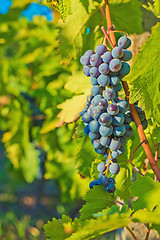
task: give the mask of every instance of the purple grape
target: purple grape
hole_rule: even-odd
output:
[[[99,86],[96,85],[92,87],[91,90],[91,94],[94,96],[99,95],[101,91],[100,90]]]
[[[102,162],[97,165],[97,170],[101,173],[103,173],[105,171],[106,167],[104,162]]]
[[[98,148],[102,146],[100,143],[100,139],[94,139],[96,140],[92,140],[92,144],[94,148]]]
[[[124,135],[119,138],[121,143],[121,146],[125,146],[127,141],[127,139],[128,138],[124,137]]]
[[[110,177],[108,179],[108,184],[113,183],[115,184],[115,182],[114,178]]]
[[[132,58],[132,52],[128,50],[123,50],[123,57],[122,55],[121,60],[126,61],[130,61]]]
[[[95,140],[95,139],[99,139],[100,138],[100,134],[98,133],[89,132],[88,136],[92,139]]]
[[[125,151],[124,145],[123,147],[122,145],[118,151],[117,149],[118,154],[120,155],[124,153]]]
[[[111,155],[113,159],[114,158],[117,158],[119,155],[118,150],[116,151],[112,151]]]
[[[129,103],[127,101],[123,100],[117,103],[117,104],[119,108],[119,112],[124,113],[129,109]]]
[[[104,63],[108,63],[108,65],[113,58],[111,52],[106,52],[104,53],[102,58]]]
[[[83,72],[85,76],[89,77],[90,76],[90,72],[91,66],[84,66],[83,68]]]
[[[110,143],[110,138],[108,137],[103,137],[103,135],[100,139],[100,142],[102,146],[104,146],[108,147]]]
[[[98,82],[102,87],[109,86],[110,82],[110,80],[109,76],[101,74],[98,78]]]
[[[131,137],[133,135],[133,131],[132,127],[128,124],[124,124],[126,129],[126,131],[124,135],[122,136],[125,137]]]
[[[102,62],[102,61],[101,57],[97,54],[93,54],[90,58],[90,64],[95,67],[99,67],[99,66]]]
[[[113,134],[118,137],[124,135],[124,134],[126,131],[126,129],[124,125],[120,125],[122,126],[114,126],[113,130]]]
[[[122,62],[118,59],[112,59],[109,64],[109,67],[112,72],[116,72],[120,71],[120,70],[122,66]]]
[[[118,75],[114,76],[111,76],[110,81],[112,85],[118,85],[116,84],[120,83],[121,79],[122,78]]]
[[[93,105],[97,106],[99,102],[102,98],[103,97],[99,94],[95,96],[94,97],[91,102]]]
[[[84,129],[84,133],[88,136],[90,131],[89,130],[89,126],[87,124]]]
[[[101,125],[108,126],[112,123],[112,116],[107,113],[102,113],[99,118],[99,121]]]
[[[101,64],[100,64],[99,68],[99,72],[102,74],[108,74],[110,72],[109,65],[107,63],[103,63]]]
[[[131,44],[131,40],[125,36],[121,36],[123,37],[119,38],[118,42],[118,46],[121,48],[125,49],[129,47]]]
[[[121,83],[116,84],[118,85],[113,85],[112,88],[115,92],[119,92],[122,88],[122,87]]]
[[[93,180],[95,181],[91,181],[89,185],[89,188],[92,189],[93,187],[94,186],[99,185],[97,180]]]
[[[98,103],[97,107],[102,110],[106,109],[108,105],[108,102],[104,99],[100,99]]]
[[[144,130],[148,127],[148,123],[147,119],[145,119],[141,122]]]
[[[105,126],[101,125],[99,129],[100,134],[104,137],[110,136],[112,134],[113,130],[113,129],[112,125],[108,126]]]
[[[103,154],[103,155],[106,159],[109,155],[108,149],[107,148]]]
[[[112,103],[108,105],[107,112],[111,115],[115,115],[119,112],[119,108],[117,104],[116,103]]]
[[[85,65],[84,60],[84,56],[85,55],[81,56],[80,61],[81,64],[84,65]]]
[[[98,83],[97,78],[91,76],[90,81],[91,79],[91,84],[92,86],[97,85],[98,85]]]
[[[121,113],[116,114],[118,115],[113,116],[113,123],[115,126],[119,126],[123,124],[124,120],[124,115]]]
[[[90,69],[90,76],[97,78],[100,74],[99,70],[97,69],[99,68],[93,67]]]
[[[83,114],[82,118],[83,122],[88,123],[93,120],[92,116],[90,116],[92,115],[87,112]]]
[[[104,93],[104,98],[109,101],[113,100],[115,97],[115,91],[113,89],[109,88],[105,90]]]
[[[111,174],[117,174],[120,170],[120,166],[116,163],[112,163],[109,167],[109,172],[110,170]]]
[[[130,72],[130,65],[128,63],[124,62],[123,61],[122,66],[119,72],[119,73],[121,76],[125,76],[129,74]]]
[[[103,154],[105,152],[106,148],[102,146],[103,147],[97,148],[95,148],[95,152],[98,154]]]
[[[111,139],[111,141],[109,147],[112,151],[118,151],[116,150],[120,149],[121,145],[121,143],[119,139]]]
[[[108,179],[105,175],[101,175],[103,176],[99,177],[98,182],[99,186],[100,185],[106,186],[108,183]]]
[[[87,50],[84,55],[85,56],[89,56],[89,57],[94,54],[96,53],[92,50]]]
[[[118,47],[114,47],[112,50],[112,54],[113,58],[121,58],[123,55],[123,51],[120,47],[116,46]]]
[[[105,185],[105,190],[109,193],[114,193],[115,189],[115,187],[114,183],[111,182],[111,183],[106,186]]]
[[[89,124],[89,129],[91,132],[98,133],[99,131],[100,124],[99,123],[97,120],[92,120]]]
[[[94,119],[98,119],[101,114],[101,110],[96,106],[95,108],[94,106],[91,110],[91,115]]]
[[[101,44],[100,44],[96,47],[95,51],[97,54],[102,55],[107,51],[107,47],[105,45]]]
[[[124,123],[130,124],[133,120],[131,115],[129,114],[124,114]]]

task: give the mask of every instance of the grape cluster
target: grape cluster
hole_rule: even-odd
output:
[[[107,47],[105,45],[101,44],[96,47],[95,52],[92,50],[87,50],[80,60],[81,64],[84,65],[83,70],[85,76],[90,77],[92,87],[91,89],[91,93],[87,98],[86,107],[79,113],[85,125],[84,132],[87,135],[91,138],[91,142],[97,154],[102,154],[106,158],[106,162],[101,162],[97,167],[99,174],[98,182],[95,180],[91,182],[89,187],[91,188],[95,185],[104,185],[107,192],[112,193],[115,191],[115,182],[111,175],[113,175],[118,173],[120,169],[116,158],[125,151],[124,146],[126,144],[127,138],[132,136],[133,130],[129,124],[132,122],[132,117],[129,110],[129,106],[128,102],[118,97],[118,93],[122,88],[121,82],[123,77],[130,73],[130,65],[126,62],[132,59],[132,52],[126,49],[131,45],[131,41],[127,36],[122,36],[118,41],[118,46],[113,48],[112,51],[107,51]],[[144,115],[139,107],[139,112],[144,122]],[[107,174],[109,170],[111,176],[107,179]]]

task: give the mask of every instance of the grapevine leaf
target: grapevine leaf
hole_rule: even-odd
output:
[[[154,207],[159,204],[160,200],[160,191],[159,182],[154,182],[151,178],[146,176],[144,177],[139,176],[138,180],[132,183],[131,189],[131,193],[133,197],[138,197],[138,199],[137,200],[133,202],[133,206],[134,210],[142,209],[145,208],[150,211],[153,210]]]
[[[62,240],[66,239],[68,235],[70,235],[71,234],[74,228],[74,222],[72,225],[72,219],[64,215],[63,214],[62,219],[58,219],[54,218],[53,217],[52,221],[48,221],[48,223],[43,226],[47,237],[48,237],[52,240]],[[77,221],[77,219],[75,219],[75,224]],[[75,225],[76,227],[76,224]]]
[[[147,209],[143,209],[136,211],[133,215],[133,216],[132,220],[136,222],[149,223],[155,224],[159,224],[160,226],[160,213],[155,212],[151,211],[148,211]]]
[[[137,55],[133,64],[131,74],[125,78],[130,84],[130,94],[131,92],[130,101],[132,103],[138,100],[139,100],[139,104],[145,111],[147,119],[153,116],[154,121],[158,123],[160,123],[160,97],[159,99],[160,91],[160,60],[159,62],[160,56],[160,45],[159,36],[160,28],[160,24],[157,24],[152,30],[152,34],[151,36],[141,49],[141,50]]]
[[[71,0],[58,0],[60,1],[52,0],[47,0],[48,3],[51,3],[52,1],[52,5],[54,9],[54,10],[59,12],[61,17],[64,22],[67,17],[69,13],[70,15],[71,13]]]
[[[92,239],[96,237],[100,236],[105,233],[123,227],[127,225],[131,222],[131,218],[130,220],[129,217],[130,212],[129,211],[129,215],[127,211],[127,213],[120,214],[116,213],[112,215],[107,215],[94,219],[90,219],[89,221],[85,221],[85,224],[69,237],[68,236],[67,240],[87,240]],[[97,206],[99,203],[100,202],[97,202]]]
[[[154,0],[154,3],[153,4],[149,2],[148,1],[148,5],[145,5],[144,3],[143,7],[148,10],[152,12],[156,17],[160,17],[160,1],[158,0]]]
[[[72,122],[79,116],[79,112],[83,110],[83,107],[85,107],[86,98],[88,94],[88,93],[80,95],[79,95],[72,97],[74,98],[68,99],[64,102],[63,103],[58,105],[57,107],[61,109],[62,109],[58,116],[64,122],[68,123]]]
[[[107,193],[104,187],[105,186],[94,186],[93,189],[91,189],[83,199],[87,202],[81,209],[80,211],[81,213],[80,220],[84,220],[88,218],[91,218],[93,214],[99,212],[108,207],[114,204],[115,202],[115,196],[109,193]]]

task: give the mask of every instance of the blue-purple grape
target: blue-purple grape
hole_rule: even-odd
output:
[[[125,50],[124,48],[123,53],[123,57],[122,55],[121,60],[126,61],[130,61],[132,58],[132,52],[128,50]]]
[[[108,126],[112,123],[112,116],[107,113],[102,113],[99,118],[99,121],[101,125]]]
[[[113,103],[109,104],[107,108],[107,112],[111,115],[115,115],[119,112],[119,108],[117,104],[116,103]]]
[[[120,149],[121,145],[121,143],[119,139],[113,139],[115,138],[111,139],[111,141],[109,147],[112,151],[118,151],[116,150]]]
[[[115,189],[115,187],[114,183],[112,183],[108,184],[106,187],[105,185],[105,190],[109,193],[114,193]]]
[[[88,124],[87,124],[84,129],[84,133],[88,136],[90,131],[89,128]]]
[[[100,64],[98,69],[101,74],[108,74],[110,72],[109,65],[107,63],[104,63]]]
[[[147,119],[144,119],[141,123],[143,127],[144,131],[148,126],[148,122]]]
[[[101,57],[97,54],[93,54],[90,58],[90,64],[95,67],[99,67],[99,66],[102,62],[102,61]]]
[[[100,74],[99,70],[97,69],[99,68],[93,67],[90,69],[90,76],[97,78]]]
[[[99,148],[95,148],[95,152],[98,154],[103,154],[105,152],[106,148],[103,146]]]
[[[133,135],[133,131],[132,127],[128,124],[124,124],[126,129],[126,131],[124,135],[122,136],[127,137],[131,137]]]
[[[99,95],[94,96],[91,102],[91,104],[94,104],[92,105],[97,106],[99,102],[102,98],[102,95],[98,94]]]
[[[100,74],[98,78],[98,82],[102,87],[109,86],[110,82],[110,80],[109,76],[101,74]]]
[[[90,72],[91,66],[84,66],[83,68],[83,72],[85,76],[89,77],[90,76]]]
[[[88,123],[93,120],[92,116],[90,116],[92,115],[87,112],[85,112],[82,117],[83,122]]]
[[[98,133],[99,131],[100,124],[99,123],[97,120],[92,120],[89,124],[89,129],[91,132]]]
[[[98,83],[97,78],[91,76],[90,81],[91,79],[91,84],[92,86],[97,85],[98,85]]]
[[[123,100],[117,103],[117,104],[119,108],[119,112],[124,113],[129,109],[129,103],[127,101]]]
[[[101,185],[106,186],[108,183],[108,178],[104,175],[102,175],[102,176],[98,178],[98,184]]]
[[[98,44],[100,45],[96,46],[95,51],[98,55],[102,55],[107,51],[107,47],[103,44]]]
[[[124,115],[121,113],[116,114],[118,115],[113,116],[113,123],[115,126],[119,126],[123,124],[124,120]]]
[[[110,82],[112,85],[116,85],[120,83],[121,79],[122,78],[118,75],[114,75],[116,76],[111,76],[110,81]]]
[[[112,163],[111,165],[110,163],[109,170],[111,173],[112,174],[117,174],[120,170],[120,166],[116,163]]]
[[[114,47],[112,50],[112,54],[113,58],[121,58],[123,55],[123,51],[120,47],[116,46],[118,47]]]
[[[108,147],[110,143],[110,139],[111,141],[110,137],[103,137],[103,135],[100,139],[100,142],[102,146],[104,146]]]
[[[104,98],[109,101],[113,100],[115,97],[115,91],[113,89],[109,88],[105,90],[104,93]]]
[[[108,102],[104,99],[103,98],[99,100],[97,107],[102,110],[106,109],[108,105]]]
[[[94,180],[90,182],[89,187],[91,190],[94,186],[99,185],[97,180]]]
[[[113,85],[112,88],[115,92],[119,92],[122,88],[122,84],[120,83],[116,84],[118,85]]]
[[[117,150],[118,154],[120,155],[124,153],[125,151],[125,150],[124,146],[121,146],[120,149]]]
[[[119,69],[119,73],[121,76],[125,76],[129,74],[130,72],[130,65],[126,62],[122,62],[122,65],[120,71]]]
[[[94,96],[99,95],[101,92],[101,88],[100,90],[99,86],[96,85],[92,87],[91,90],[91,94]]]
[[[99,129],[100,134],[104,137],[110,136],[112,134],[113,130],[113,129],[112,125],[108,126],[105,126],[101,125]]]
[[[105,171],[106,167],[105,163],[103,162],[99,163],[97,166],[97,170],[101,173],[103,173]]]
[[[112,72],[116,72],[120,71],[120,70],[122,66],[122,62],[118,59],[112,59],[109,64],[109,67]]]
[[[118,46],[121,48],[125,49],[129,47],[131,45],[131,41],[128,37],[124,36],[120,37],[122,38],[119,38],[118,42]]]
[[[119,155],[118,150],[116,151],[112,151],[111,155],[113,159],[118,157]]]
[[[94,148],[98,148],[102,146],[100,142],[100,139],[94,139],[96,140],[92,140],[92,144]]]
[[[95,139],[99,139],[100,138],[100,134],[98,133],[89,132],[88,136],[92,139],[95,140]]]
[[[109,52],[106,52],[104,53],[102,58],[104,63],[108,63],[108,65],[113,58],[111,52],[107,51]]]
[[[121,124],[123,125],[118,126],[114,126],[113,129],[113,134],[118,137],[119,137],[123,135],[124,135],[124,134],[126,131],[125,125]]]

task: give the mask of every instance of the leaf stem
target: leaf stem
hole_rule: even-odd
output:
[[[127,100],[129,104],[131,114],[136,125],[140,139],[140,142],[143,142],[146,138],[145,134],[143,130],[143,127],[141,123],[136,109],[134,104],[130,104],[129,101],[129,94],[130,96],[129,88],[127,82],[123,81],[122,80],[122,84],[126,95]],[[159,182],[160,180],[160,169],[157,162],[155,160],[149,145],[149,143],[150,142],[146,141],[142,144],[143,147],[149,162],[151,167],[155,174],[158,180]],[[106,20],[107,18],[107,27],[112,30],[110,30],[110,38],[114,46],[116,46],[116,41],[114,33],[111,28],[112,26],[111,18],[110,13],[109,6],[109,2],[108,0],[104,0],[105,2]]]
[[[134,240],[138,240],[137,239],[134,233],[128,225],[124,227],[130,232],[130,233],[134,239]]]
[[[155,154],[155,160],[157,163],[158,165],[158,153],[160,142],[159,144],[158,142],[157,147]],[[155,180],[153,181],[157,182],[157,176],[155,174]]]

